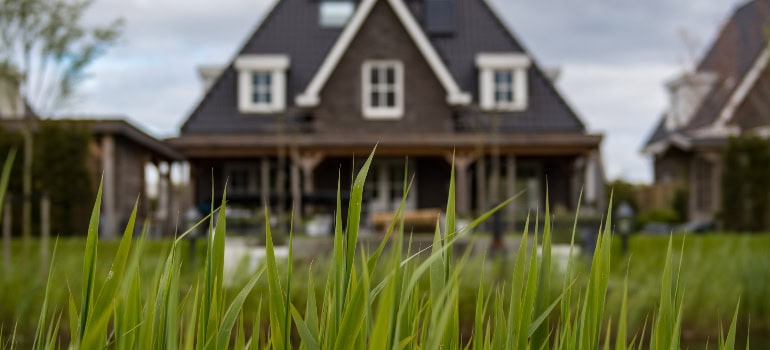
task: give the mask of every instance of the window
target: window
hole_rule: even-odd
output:
[[[252,101],[255,105],[259,105],[270,106],[272,99],[272,93],[271,80],[272,72],[254,72],[252,75],[252,85],[253,83],[252,91],[253,89]]]
[[[227,164],[225,171],[228,183],[228,193],[237,194],[245,194],[258,192],[260,184],[259,181],[259,167],[255,165],[243,164]]]
[[[352,1],[335,0],[320,1],[319,18],[319,23],[321,27],[330,28],[337,28],[344,27],[354,12],[354,5]]]
[[[526,110],[528,103],[528,83],[527,74],[530,63],[530,59],[524,54],[479,54],[476,58],[476,63],[479,70],[479,90],[481,109],[486,110],[509,111],[517,111]]]
[[[363,94],[362,98],[363,112],[364,117],[372,119],[397,119],[402,117],[403,113],[403,66],[401,62],[395,61],[368,61],[363,66]]]
[[[514,93],[513,78],[514,74],[513,70],[494,70],[494,80],[495,88],[494,86],[495,101],[496,105],[501,106],[511,104],[514,102]]]
[[[289,66],[289,57],[281,55],[243,55],[236,59],[235,66],[239,73],[238,86],[238,104],[240,113],[274,113],[284,111],[286,103],[285,99],[286,89],[286,71]]]

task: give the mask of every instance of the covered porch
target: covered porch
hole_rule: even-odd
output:
[[[366,218],[362,223],[372,229],[373,215],[396,211],[403,197],[405,173],[412,187],[406,202],[407,211],[430,209],[440,211],[445,209],[453,159],[455,164],[457,215],[461,218],[471,218],[485,212],[506,199],[523,192],[505,211],[505,223],[511,230],[531,212],[544,210],[546,192],[549,188],[551,210],[575,211],[580,192],[583,188],[583,211],[602,207],[603,196],[602,175],[598,149],[601,136],[568,134],[561,137],[550,135],[510,137],[494,146],[485,143],[482,135],[455,135],[451,137],[406,135],[396,142],[381,138],[367,179],[362,210]],[[257,223],[266,204],[278,218],[287,219],[294,210],[295,228],[307,229],[308,219],[332,214],[336,205],[337,186],[339,182],[343,202],[348,199],[353,177],[373,148],[374,136],[359,139],[354,135],[340,137],[335,143],[332,138],[318,139],[318,135],[293,139],[277,146],[270,143],[272,136],[256,137],[229,135],[217,138],[207,135],[189,135],[170,141],[189,158],[195,206],[203,213],[211,209],[212,174],[216,201],[223,194],[226,180],[231,215],[242,217],[245,222]],[[210,142],[217,142],[217,147],[203,147]]]

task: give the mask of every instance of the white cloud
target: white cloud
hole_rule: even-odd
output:
[[[574,64],[565,66],[562,79],[558,85],[570,103],[587,124],[591,131],[604,133],[603,153],[607,175],[611,179],[620,177],[634,181],[650,181],[652,176],[649,159],[640,154],[641,146],[657,121],[661,112],[665,108],[667,96],[661,83],[682,69],[676,65],[658,64],[634,64],[616,65]]]

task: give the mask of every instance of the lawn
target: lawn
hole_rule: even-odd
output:
[[[751,320],[752,337],[757,341],[764,335],[770,334],[770,260],[767,255],[770,250],[770,235],[713,234],[702,236],[674,235],[673,240],[676,256],[684,241],[681,281],[686,291],[683,306],[683,336],[687,342],[699,342],[707,338],[716,339],[719,323],[728,324],[740,296],[742,302],[738,329],[745,332]],[[628,316],[630,330],[639,330],[656,310],[660,294],[661,274],[665,260],[668,236],[634,236],[629,243],[630,251],[626,256],[621,255],[619,239],[614,241],[612,270],[607,301],[608,315],[618,318],[623,281],[628,272]],[[0,321],[9,332],[18,320],[18,334],[31,336],[34,332],[44,291],[47,268],[42,269],[37,240],[26,249],[21,241],[13,241],[12,269],[0,278]],[[80,295],[80,288],[85,240],[77,238],[59,239],[50,301],[53,310],[66,310],[71,288],[73,295]],[[505,261],[483,264],[480,257],[472,258],[460,275],[460,317],[466,333],[471,333],[477,289],[482,273],[488,275],[484,282],[490,286],[495,283],[509,283],[513,254],[509,254]],[[154,278],[162,266],[172,241],[156,240],[146,243],[140,273],[148,280]],[[311,267],[311,261],[296,261],[292,273],[292,299],[298,309],[304,308],[307,296],[306,290]],[[188,242],[179,250],[182,254],[181,289],[188,290],[194,283],[194,271],[201,268],[205,250],[205,241],[199,240],[197,244],[196,262],[191,261]],[[114,241],[100,241],[98,249],[97,275],[105,276],[120,242]],[[267,293],[267,279],[260,279],[252,296],[246,300],[243,313],[251,318],[257,311],[261,294]],[[233,273],[233,281],[224,287],[232,297],[250,276],[244,267]],[[324,268],[329,257],[317,257],[312,263],[312,274],[317,282],[325,280],[327,272]],[[563,277],[554,272],[552,294],[557,295]],[[588,269],[580,274],[579,284],[584,284]],[[62,333],[68,334],[68,325],[63,320]],[[317,297],[322,296],[321,283],[316,288]],[[580,258],[581,265],[587,265],[587,259]],[[377,272],[374,278],[381,278],[383,273]],[[427,291],[427,277],[422,283]]]

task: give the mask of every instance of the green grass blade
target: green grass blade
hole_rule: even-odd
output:
[[[241,312],[244,302],[253,289],[259,279],[263,273],[265,269],[261,268],[241,290],[232,302],[226,311],[219,329],[217,340],[217,349],[226,349],[229,342],[232,330],[235,324],[236,319]]]
[[[82,341],[87,329],[86,328],[91,315],[94,302],[96,265],[99,221],[103,186],[103,180],[100,184],[89,224],[84,255],[83,275],[81,305],[79,318],[80,320],[78,340]]]
[[[320,350],[316,337],[311,329],[302,318],[302,317],[296,309],[292,303],[291,308],[291,313],[295,323],[297,327],[298,332],[302,341],[302,346],[306,347],[309,350]]]

